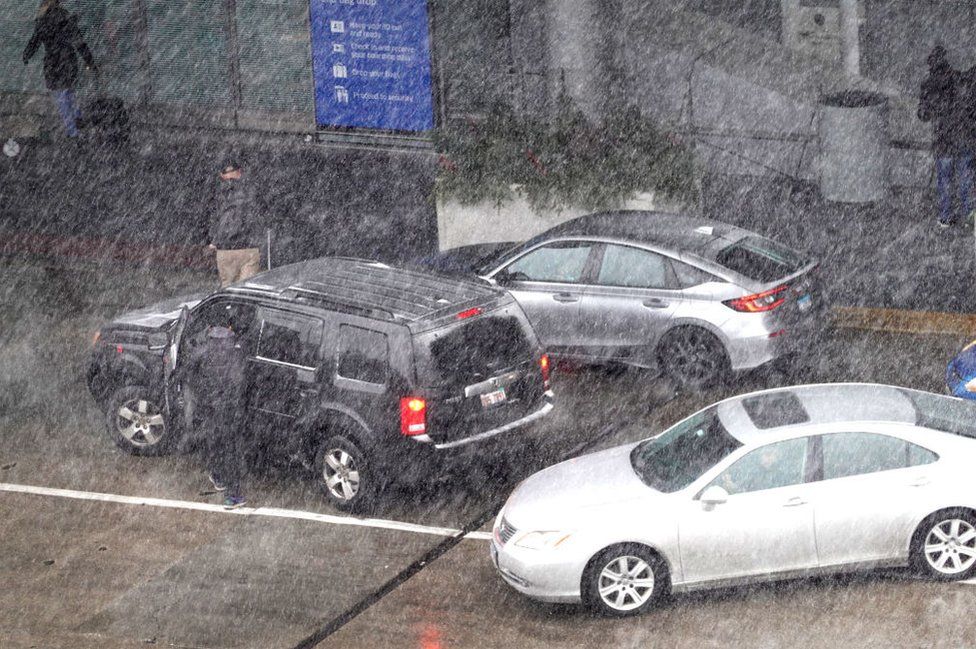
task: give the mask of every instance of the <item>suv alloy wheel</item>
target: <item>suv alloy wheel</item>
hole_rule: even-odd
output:
[[[315,470],[318,483],[329,502],[342,511],[361,511],[369,506],[375,494],[377,487],[366,455],[357,444],[347,437],[340,435],[328,437],[318,448],[315,455]]]
[[[119,389],[109,398],[106,409],[107,429],[115,444],[124,451],[133,455],[160,455],[169,451],[172,445],[172,428],[168,424],[159,399],[150,393],[146,387],[138,385],[129,385]]]

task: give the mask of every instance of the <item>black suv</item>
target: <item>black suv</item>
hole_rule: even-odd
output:
[[[176,448],[194,426],[193,401],[181,363],[204,340],[210,325],[232,326],[248,356],[248,434],[267,449],[313,467],[326,497],[337,507],[348,510],[364,507],[392,480],[411,482],[428,479],[450,456],[493,453],[491,439],[540,419],[552,409],[548,360],[518,304],[508,293],[477,281],[458,280],[356,259],[324,258],[275,269],[201,299],[175,300],[125,315],[104,326],[96,337],[88,374],[89,390],[106,413],[109,434],[120,448],[135,455],[161,454]]]

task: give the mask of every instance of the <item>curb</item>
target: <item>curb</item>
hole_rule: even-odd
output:
[[[833,307],[832,312],[833,327],[896,333],[954,335],[976,338],[976,314],[962,314],[939,312],[918,311],[884,308],[847,307]]]

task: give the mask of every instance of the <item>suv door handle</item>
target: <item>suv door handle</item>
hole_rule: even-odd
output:
[[[665,308],[669,306],[669,302],[663,299],[659,298],[649,298],[642,302],[643,306],[650,308]]]
[[[800,506],[806,504],[805,500],[798,496],[796,496],[788,499],[783,506],[786,507],[793,507]]]
[[[552,296],[555,301],[563,303],[571,303],[579,301],[579,297],[568,293],[557,293]]]

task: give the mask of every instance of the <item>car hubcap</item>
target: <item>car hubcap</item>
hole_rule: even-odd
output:
[[[339,500],[348,501],[353,499],[359,491],[360,475],[354,458],[343,449],[331,449],[325,455],[325,460],[323,470],[323,477],[330,493]]]
[[[976,562],[976,529],[967,521],[960,519],[950,519],[941,522],[931,528],[926,538],[924,549],[925,558],[934,570],[942,574],[949,575],[960,574],[970,569]]]
[[[165,433],[165,426],[164,419],[159,408],[151,401],[141,398],[135,398],[127,401],[121,405],[117,413],[116,423],[118,432],[134,446],[143,447],[155,445],[162,439]]]
[[[633,556],[623,556],[613,560],[604,566],[599,576],[598,583],[599,594],[604,603],[611,608],[620,611],[628,611],[638,608],[651,598],[654,588],[654,577],[652,567],[641,558]]]
[[[714,375],[718,368],[718,360],[708,340],[703,336],[694,332],[688,332],[677,337],[674,341],[671,353],[670,364],[676,374],[690,381],[696,382],[705,380]]]

